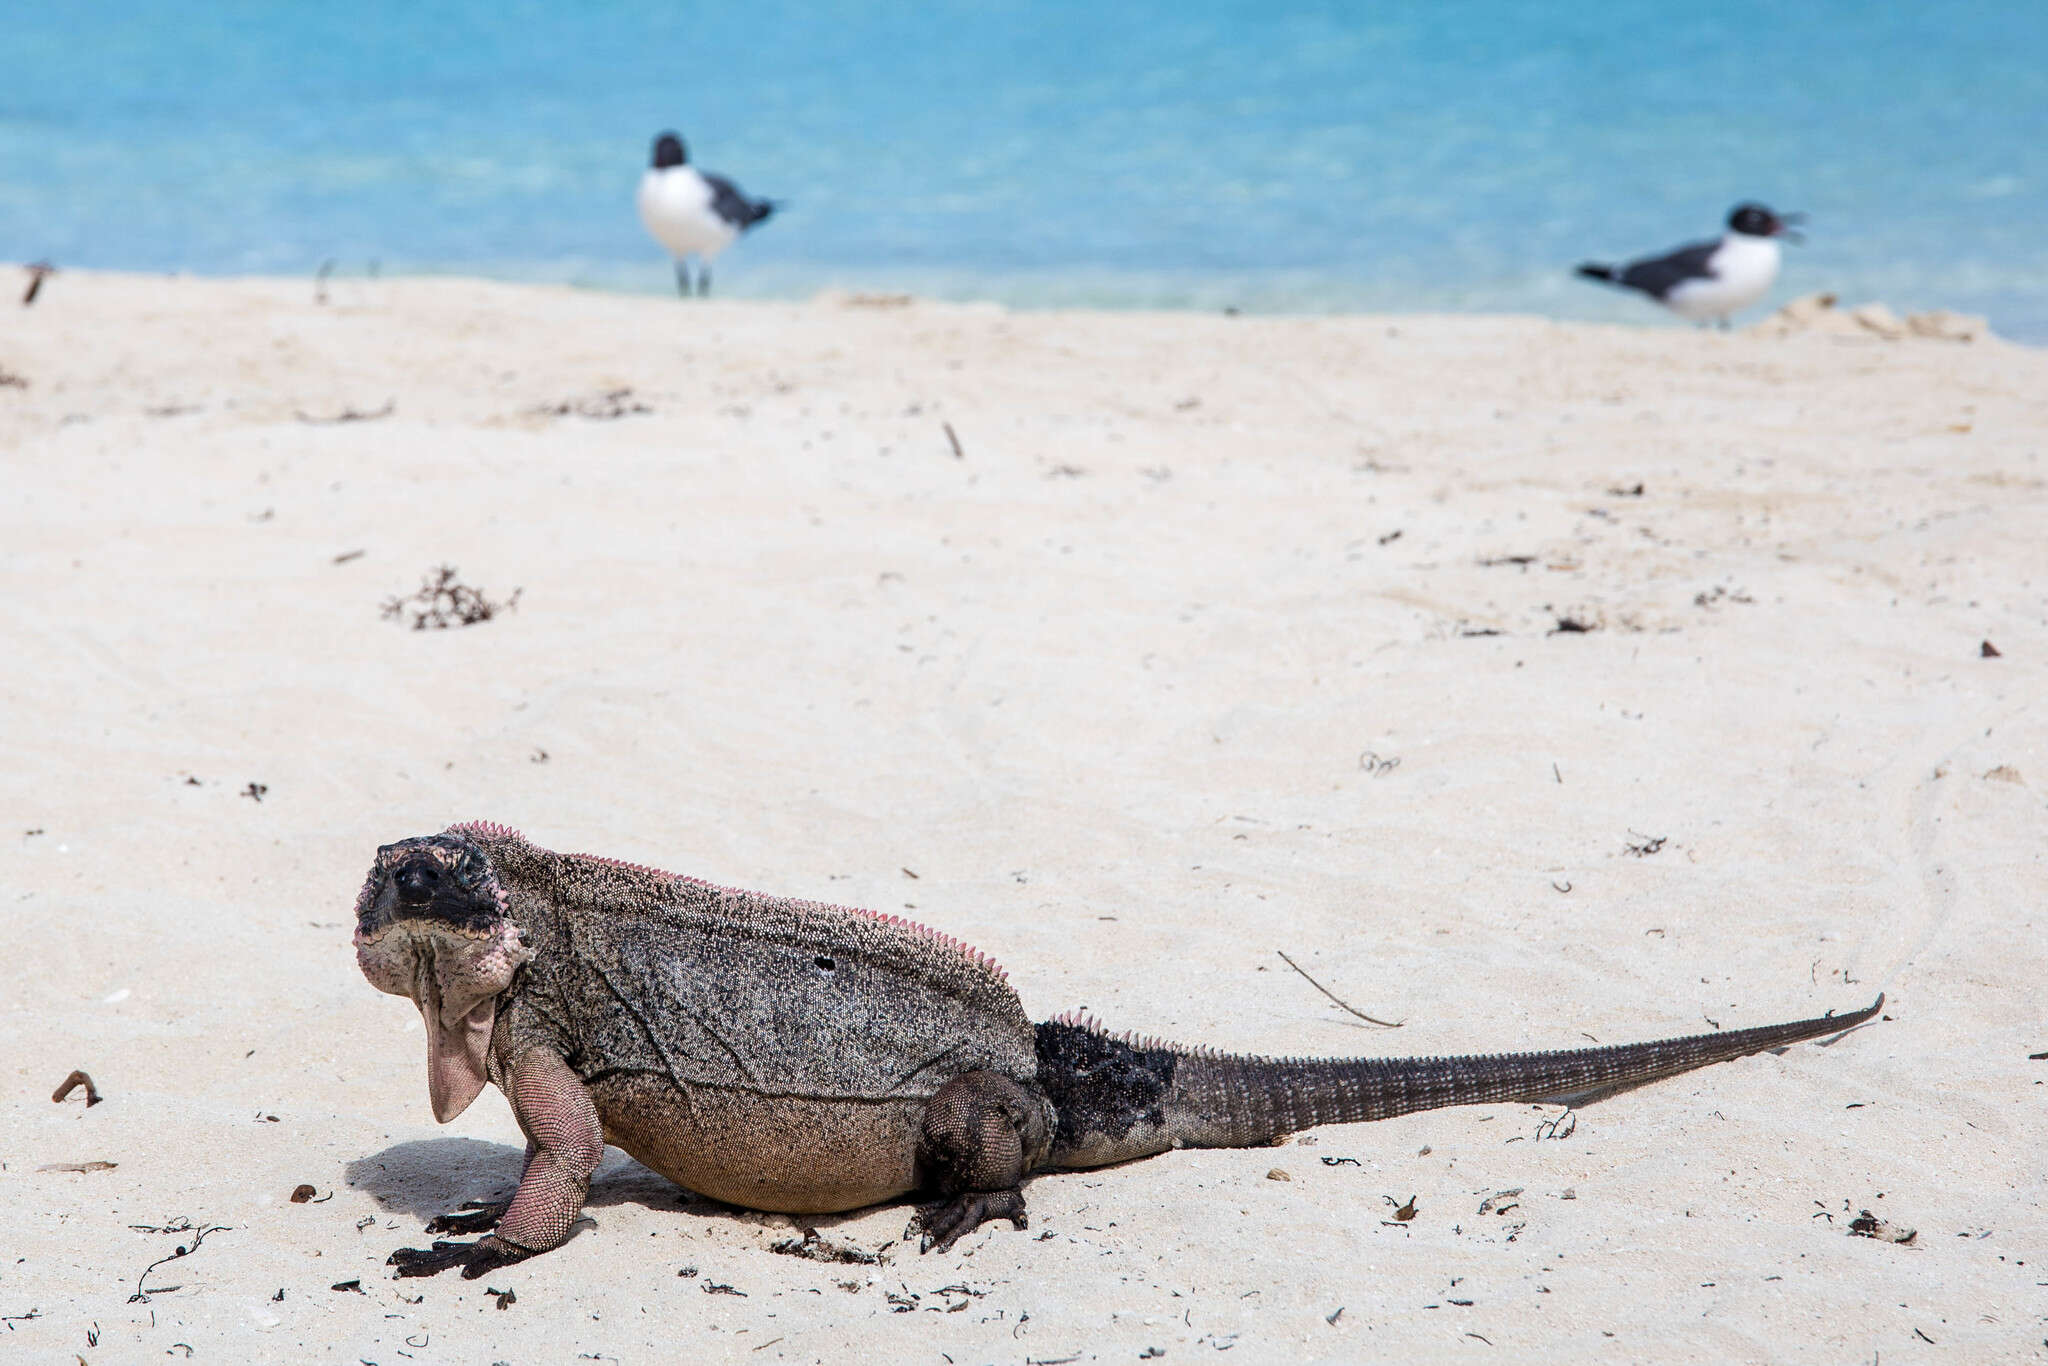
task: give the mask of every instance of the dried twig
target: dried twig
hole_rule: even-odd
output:
[[[1406,1021],[1388,1022],[1368,1015],[1351,1006],[1319,983],[1283,951],[1275,950],[1284,962],[1319,992],[1350,1014],[1359,1019],[1376,1026],[1390,1028],[1402,1027]]]
[[[54,1103],[61,1103],[78,1087],[83,1086],[85,1093],[85,1103],[88,1109],[105,1099],[97,1090],[89,1074],[82,1070],[73,1070],[56,1089],[51,1098]]]
[[[964,459],[964,451],[951,422],[943,422],[942,426],[949,443],[954,459]]]
[[[138,1277],[136,1292],[129,1297],[128,1303],[148,1303],[148,1293],[144,1289],[144,1284],[151,1272],[164,1263],[190,1255],[198,1250],[206,1236],[214,1232],[228,1231],[229,1226],[203,1226],[195,1229],[191,1244],[180,1244],[173,1253],[150,1264]],[[180,1287],[160,1287],[156,1293],[163,1293]]]
[[[57,268],[46,260],[30,264],[25,267],[29,275],[29,281],[21,301],[23,306],[29,306],[35,303],[45,278],[55,273]]]

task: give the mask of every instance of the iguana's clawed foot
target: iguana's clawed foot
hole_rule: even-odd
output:
[[[988,1192],[963,1192],[940,1204],[925,1207],[918,1212],[916,1222],[922,1233],[920,1252],[945,1252],[961,1237],[989,1220],[1008,1218],[1019,1231],[1028,1227],[1023,1191],[1016,1189]]]
[[[426,1232],[463,1234],[486,1233],[495,1227],[509,1206],[509,1201],[472,1201],[464,1201],[457,1209],[470,1213],[449,1213],[435,1217],[426,1224]]]
[[[393,1251],[386,1263],[397,1268],[396,1275],[401,1278],[430,1276],[452,1267],[462,1267],[464,1279],[476,1279],[496,1269],[525,1259],[533,1254],[494,1236],[472,1243],[434,1242],[429,1250],[403,1248]]]

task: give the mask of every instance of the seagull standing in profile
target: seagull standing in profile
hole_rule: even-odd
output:
[[[685,144],[677,134],[669,130],[655,139],[650,167],[642,176],[637,193],[637,210],[648,233],[675,258],[679,294],[687,298],[693,292],[689,258],[699,259],[694,291],[701,297],[710,294],[710,262],[744,232],[770,216],[776,206],[772,201],[748,198],[729,179],[689,166]]]
[[[1758,301],[1773,285],[1781,267],[1780,237],[1803,241],[1791,225],[1804,221],[1804,214],[1779,214],[1754,202],[1739,204],[1728,216],[1728,232],[1717,241],[1690,244],[1658,257],[1640,259],[1621,267],[1593,262],[1578,266],[1578,276],[1641,291],[1683,318],[1703,323],[1714,320],[1726,329],[1731,315]]]

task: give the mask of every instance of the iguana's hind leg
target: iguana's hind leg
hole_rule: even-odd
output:
[[[1042,1096],[1006,1076],[977,1070],[953,1078],[926,1105],[918,1160],[928,1182],[948,1198],[919,1212],[918,1220],[924,1236],[922,1250],[944,1250],[985,1221],[1006,1217],[1020,1230],[1028,1225],[1021,1180],[1049,1151],[1052,1129],[1051,1106]]]
[[[602,1131],[595,1108],[582,1082],[559,1056],[536,1048],[522,1055],[512,1065],[507,1089],[516,1117],[529,1138],[529,1157],[519,1186],[489,1235],[473,1243],[435,1242],[429,1250],[400,1248],[387,1259],[401,1277],[431,1275],[457,1265],[472,1280],[494,1269],[551,1250],[566,1241],[587,1194],[589,1181],[603,1153]]]

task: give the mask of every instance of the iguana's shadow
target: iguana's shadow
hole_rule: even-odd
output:
[[[525,1156],[522,1147],[476,1139],[448,1136],[402,1142],[346,1163],[345,1174],[350,1186],[365,1192],[384,1210],[424,1220],[456,1210],[464,1201],[505,1199],[517,1185]],[[608,1148],[592,1180],[585,1209],[631,1204],[659,1210],[686,1210],[691,1216],[746,1221],[749,1213],[682,1188],[617,1149]],[[867,1210],[841,1215],[803,1215],[797,1219],[802,1226],[829,1229]]]

